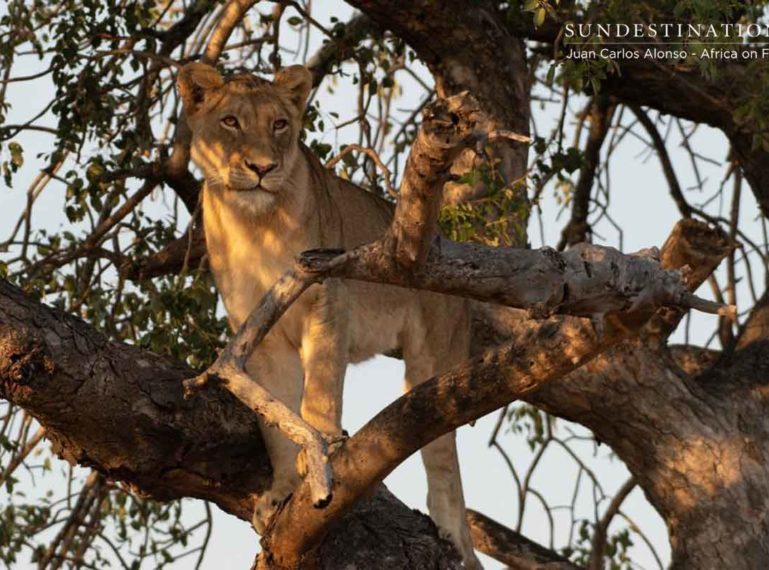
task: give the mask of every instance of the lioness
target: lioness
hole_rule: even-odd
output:
[[[210,264],[233,330],[239,327],[263,295],[304,250],[321,247],[350,248],[378,239],[389,225],[393,210],[388,202],[328,172],[299,140],[304,110],[311,87],[311,74],[302,65],[285,68],[270,82],[251,75],[236,75],[225,79],[211,66],[192,62],[179,73],[178,86],[192,134],[192,159],[204,172],[203,217]],[[254,353],[248,364],[249,373],[318,430],[333,435],[341,435],[342,391],[346,365],[400,348],[406,365],[406,390],[465,359],[468,353],[469,321],[467,304],[463,299],[381,285],[331,279],[309,289],[284,315]],[[428,504],[431,517],[458,548],[468,568],[481,568],[473,550],[467,526],[454,433],[434,441],[421,451],[428,478]],[[274,471],[273,487],[261,500],[254,517],[257,530],[263,529],[274,506],[292,491],[299,481],[295,466],[297,447],[276,430],[262,427]]]

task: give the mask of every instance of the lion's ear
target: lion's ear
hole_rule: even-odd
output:
[[[190,117],[197,113],[211,92],[224,84],[224,80],[216,69],[208,65],[200,63],[189,63],[183,67],[179,73],[177,80],[177,88],[182,99],[185,114]]]
[[[307,68],[301,65],[292,65],[278,71],[275,75],[274,84],[278,87],[288,92],[291,100],[300,113],[304,112],[307,99],[312,88],[312,74]]]

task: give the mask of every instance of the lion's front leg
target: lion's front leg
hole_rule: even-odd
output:
[[[324,284],[304,324],[301,348],[301,357],[304,370],[304,394],[301,401],[301,417],[312,426],[333,439],[342,435],[342,404],[344,379],[349,353],[349,304],[345,296],[345,285],[339,280],[331,279]]]
[[[295,412],[299,411],[302,394],[303,371],[300,358],[295,349],[272,341],[268,337],[255,351],[249,359],[246,369],[251,377],[258,380],[274,397],[280,400]],[[290,440],[276,428],[267,426],[260,417],[260,426],[273,469],[272,487],[259,497],[256,503],[253,519],[254,528],[258,533],[263,534],[275,509],[296,487],[301,481],[296,469],[296,462],[299,446]]]

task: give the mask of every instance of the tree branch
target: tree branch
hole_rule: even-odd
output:
[[[207,384],[210,378],[217,379],[243,403],[262,417],[268,425],[276,427],[290,439],[302,447],[305,453],[308,472],[305,479],[312,489],[313,499],[316,509],[325,506],[331,499],[331,474],[327,460],[327,445],[322,435],[285,404],[272,396],[259,382],[260,378],[255,378],[246,371],[246,363],[254,349],[264,338],[272,327],[299,296],[309,287],[320,280],[320,276],[297,271],[288,271],[264,296],[235,336],[227,345],[215,363],[203,374],[185,381],[185,389],[188,395]]]
[[[641,124],[650,136],[652,145],[658,157],[672,197],[682,217],[689,218],[692,214],[692,210],[684,196],[673,167],[672,162],[667,151],[665,143],[654,124],[647,114],[638,105],[632,105],[631,109],[638,119]]]
[[[430,250],[437,227],[437,221],[442,199],[443,183],[448,180],[448,170],[454,158],[470,141],[476,129],[485,120],[474,98],[464,93],[444,99],[440,99],[425,108],[423,123],[412,146],[406,166],[393,221],[385,238],[388,246],[392,249],[392,256],[403,271],[410,271],[424,263]]]
[[[604,566],[604,559],[606,552],[606,544],[608,528],[612,521],[619,511],[623,502],[636,486],[637,483],[632,476],[622,486],[613,498],[604,514],[598,522],[595,531],[591,544],[592,550],[589,563],[588,570],[603,570]]]
[[[690,219],[684,219],[675,226],[663,247],[660,262],[664,268],[686,268],[687,287],[692,291],[696,290],[715,270],[720,263],[734,248],[734,244],[722,230]],[[686,312],[680,308],[666,307],[660,309],[645,327],[644,335],[661,341],[667,338],[675,329]]]
[[[378,29],[370,19],[365,14],[356,14],[347,23],[337,26],[334,30],[334,40],[324,42],[323,46],[304,63],[310,70],[313,76],[313,86],[317,87],[322,81],[324,77],[330,73],[334,64],[348,59],[354,55],[354,50],[360,42]]]
[[[572,212],[570,220],[562,232],[562,236],[557,247],[558,251],[562,251],[568,246],[572,246],[586,241],[590,228],[587,221],[589,212],[590,199],[597,169],[600,162],[601,149],[610,126],[614,108],[606,96],[596,96],[590,108],[590,126],[588,138],[584,152],[584,162],[577,182],[572,200]]]
[[[383,410],[342,446],[331,458],[334,481],[334,500],[324,510],[313,509],[310,486],[302,484],[282,510],[277,513],[264,540],[264,557],[279,568],[291,568],[301,563],[302,558],[320,543],[331,525],[342,517],[345,512],[407,457],[434,439],[540,388],[549,382],[564,376],[640,329],[652,314],[653,304],[635,303],[636,312],[608,320],[602,334],[597,333],[589,321],[571,318],[536,323],[531,321],[523,323],[515,342],[487,353],[444,374],[419,385]],[[615,261],[604,258],[606,265],[617,268]],[[651,283],[657,280],[646,271],[646,277]],[[337,259],[338,267],[346,267]]]
[[[481,552],[513,568],[520,570],[539,570],[543,568],[550,570],[578,570],[580,568],[556,553],[528,539],[522,535],[504,526],[490,518],[478,512],[467,509],[467,519],[473,541],[474,547]]]
[[[182,380],[194,374],[188,367],[135,347],[111,342],[80,319],[42,305],[23,295],[19,289],[0,279],[0,396],[28,410],[44,427],[56,453],[72,463],[82,464],[162,500],[187,496],[212,500],[224,509],[249,521],[253,509],[251,496],[269,486],[268,462],[255,415],[222,389],[210,389],[190,403],[183,399]]]
[[[210,65],[215,65],[225,46],[235,28],[242,20],[247,12],[259,0],[229,0],[223,11],[221,16],[208,42],[204,54],[201,58],[200,62]]]
[[[510,34],[501,15],[490,4],[480,3],[468,4],[461,0],[451,0],[437,3],[426,0],[351,0],[351,4],[361,10],[381,29],[391,30],[410,45],[427,65],[434,76],[437,96],[444,98],[467,91],[479,102],[480,108],[489,120],[488,130],[502,129],[528,136],[530,115],[528,75],[524,43]],[[493,146],[491,161],[507,187],[522,178],[527,170],[528,147],[502,139]],[[511,242],[523,246],[519,234],[508,236]],[[525,215],[516,222],[525,227]]]

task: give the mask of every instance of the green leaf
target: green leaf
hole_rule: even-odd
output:
[[[540,8],[535,12],[534,19],[534,26],[539,27],[544,23],[546,15],[546,11],[544,8]]]
[[[555,64],[551,64],[548,70],[546,78],[546,82],[548,86],[552,86],[554,81],[555,76],[556,66]]]
[[[24,160],[23,157],[23,150],[20,144],[16,142],[11,142],[8,146],[11,156],[11,163],[17,168],[23,165]]]

